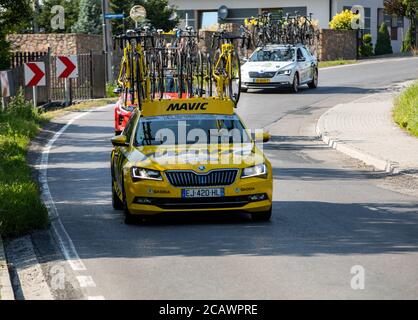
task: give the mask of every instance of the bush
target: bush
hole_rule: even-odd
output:
[[[113,97],[117,97],[119,96],[112,91],[118,86],[114,83],[107,83],[106,86],[106,97],[109,98]]]
[[[32,173],[30,168],[26,162],[26,149],[31,139],[35,137],[38,131],[42,119],[37,110],[24,100],[23,95],[20,93],[17,97],[13,98],[6,111],[0,113],[0,223],[0,234],[4,236],[16,236],[24,234],[34,229],[45,227],[48,223],[48,216],[47,211],[40,199],[38,187],[32,179]]]
[[[412,134],[418,137],[418,82],[415,82],[412,86],[408,88],[397,98],[395,102],[395,106],[393,114],[394,119],[397,124],[408,131]]]
[[[360,56],[364,57],[368,57],[373,55],[373,51],[372,38],[371,34],[365,34],[363,37],[362,41],[362,45],[360,46],[359,51]]]
[[[379,29],[375,48],[375,55],[391,54],[393,53],[390,36],[388,30],[388,29],[385,23],[382,23]]]
[[[355,18],[356,20],[356,15],[350,10],[345,10],[340,13],[337,13],[332,19],[329,24],[330,29],[337,30],[352,30],[352,22]]]
[[[405,38],[402,44],[401,52],[408,52],[412,51],[413,47],[412,46],[412,42],[413,36],[412,27],[409,27],[405,36]]]

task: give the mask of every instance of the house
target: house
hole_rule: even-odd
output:
[[[328,28],[328,23],[336,13],[340,12],[345,9],[349,9],[354,5],[360,5],[364,7],[365,28],[364,33],[371,33],[374,44],[376,40],[378,28],[384,20],[388,26],[394,52],[400,52],[403,39],[409,25],[408,20],[405,18],[387,15],[384,11],[384,0],[299,0],[233,0],[169,0],[169,3],[177,8],[182,24],[192,25],[196,28],[205,28],[218,22],[218,11],[223,5],[227,8],[226,18],[222,21],[228,23],[242,24],[245,18],[255,16],[264,11],[268,11],[273,12],[280,8],[284,14],[288,13],[293,14],[297,11],[301,14],[313,13],[313,18],[318,20],[321,28]]]

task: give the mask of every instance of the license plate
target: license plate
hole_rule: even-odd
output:
[[[222,188],[195,188],[193,189],[182,189],[182,198],[197,198],[216,197],[223,197],[224,195],[224,189]]]
[[[270,81],[270,79],[258,78],[260,79],[255,79],[255,82],[258,83],[269,83]]]

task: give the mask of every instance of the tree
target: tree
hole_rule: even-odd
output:
[[[27,29],[30,25],[33,14],[30,0],[0,0],[0,69],[6,69],[10,67],[10,44],[6,39],[6,35],[11,33],[20,32],[25,29]]]
[[[127,19],[125,21],[125,25],[127,29],[131,29],[134,27],[134,23],[129,17],[129,13],[131,9],[134,5],[142,5],[146,9],[147,13],[147,22],[151,23],[156,29],[162,29],[167,31],[172,29],[178,25],[179,20],[178,18],[172,19],[175,10],[173,7],[169,7],[168,0],[110,0],[110,7],[113,12],[118,14],[123,13],[127,14]],[[121,20],[112,20],[112,29],[115,34],[121,33],[123,29],[123,25]]]
[[[332,19],[329,24],[330,29],[337,30],[352,30],[352,21],[356,19],[358,17],[350,10],[345,10],[341,12],[336,14]]]
[[[71,32],[71,28],[74,26],[78,19],[79,13],[79,0],[43,0],[40,6],[39,13],[37,20],[41,32],[50,33],[67,33]],[[56,13],[52,13],[52,8],[57,5],[61,5],[64,9],[65,15],[65,24],[64,29],[52,29],[51,24],[51,20]]]
[[[80,0],[79,5],[79,11],[80,11],[77,22],[75,24],[72,28],[72,31],[76,33],[93,34],[102,34],[102,24],[101,20],[102,16],[101,0]]]
[[[378,55],[389,54],[393,53],[390,36],[386,24],[383,22],[380,27],[378,31],[377,39],[375,47],[375,55]]]

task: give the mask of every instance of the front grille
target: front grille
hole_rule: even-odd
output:
[[[235,181],[237,174],[238,170],[234,169],[228,170],[214,170],[204,174],[199,174],[192,171],[169,171],[165,172],[168,180],[173,186],[178,187],[188,187],[211,186],[220,186],[231,185]]]
[[[251,199],[251,195],[249,196],[231,196],[216,198],[147,198],[149,202],[147,204],[156,206],[163,209],[177,210],[188,209],[203,209],[226,208],[239,208],[244,206],[252,202],[256,202],[266,200],[268,199],[267,194],[258,194],[264,196],[264,199]],[[137,198],[135,198],[134,202],[138,203]]]
[[[249,72],[250,79],[251,78],[273,78],[275,76],[276,72]]]

